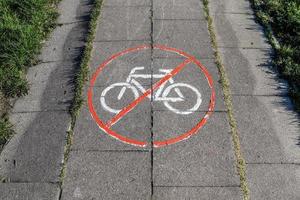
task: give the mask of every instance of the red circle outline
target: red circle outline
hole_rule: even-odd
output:
[[[165,140],[159,141],[153,141],[153,147],[162,147],[167,145],[174,144],[180,141],[187,139],[193,135],[197,133],[197,131],[203,127],[212,113],[215,105],[215,91],[213,85],[213,80],[207,69],[201,63],[201,62],[194,57],[180,50],[162,45],[158,45],[153,45],[153,49],[159,49],[163,51],[171,52],[176,53],[191,60],[195,64],[199,67],[204,74],[206,78],[211,91],[210,101],[208,109],[204,117],[200,120],[198,124],[190,130],[176,137]],[[123,136],[115,132],[102,121],[97,114],[94,108],[92,99],[93,95],[93,88],[97,78],[101,71],[111,62],[115,59],[125,54],[141,50],[152,48],[152,45],[142,45],[127,49],[112,55],[111,57],[106,60],[98,67],[96,71],[93,75],[91,79],[90,84],[88,91],[88,104],[90,112],[93,118],[99,127],[101,129],[108,134],[117,139],[123,142],[133,145],[143,147],[147,146],[147,142],[137,140]]]

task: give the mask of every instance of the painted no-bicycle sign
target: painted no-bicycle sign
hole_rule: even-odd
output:
[[[126,135],[120,130],[116,131],[114,127],[133,111],[140,112],[135,110],[145,101],[149,101],[154,106],[159,105],[170,113],[175,117],[179,116],[184,120],[189,120],[189,116],[194,115],[198,116],[193,125],[182,132],[173,135],[171,130],[166,130],[168,137],[161,139],[154,139],[152,143],[154,147],[161,147],[179,142],[186,139],[198,133],[205,124],[212,113],[215,105],[215,93],[213,85],[213,80],[207,69],[195,57],[177,49],[168,47],[161,45],[155,45],[152,47],[149,45],[141,45],[136,47],[127,49],[120,52],[116,53],[102,63],[96,70],[92,76],[88,93],[88,105],[92,117],[97,124],[99,128],[109,135],[122,142],[136,146],[144,147],[151,144],[151,142],[137,139],[138,134],[143,134],[143,130],[139,130],[139,132],[130,134],[130,136]],[[132,63],[127,74],[120,72],[121,79],[107,85],[103,86],[101,91],[96,95],[100,97],[95,99],[95,88],[96,82],[100,80],[100,75],[105,76],[105,69],[112,67],[121,67],[116,65],[111,66],[111,63],[116,63],[125,56],[137,56],[140,52],[152,50],[152,48],[157,51],[176,55],[176,59],[180,61],[173,66],[156,63],[155,70],[150,70],[139,63]],[[205,84],[208,90],[203,90],[204,84],[196,84],[196,79],[201,77],[194,74],[199,73],[205,80]],[[190,75],[185,75],[179,79],[177,77],[184,73],[184,69],[189,67],[197,70],[197,72],[189,71]],[[103,114],[99,115],[97,108],[101,108],[105,112],[111,116],[109,119],[102,119]],[[202,106],[206,106],[204,114],[201,115],[197,113]],[[115,105],[115,102],[119,102],[124,106],[120,107]],[[117,73],[107,75],[119,77]],[[130,97],[131,100],[127,102],[123,99]],[[145,81],[151,86],[148,88]],[[153,135],[157,134],[154,131]]]

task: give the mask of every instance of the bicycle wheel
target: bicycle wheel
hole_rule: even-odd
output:
[[[112,113],[116,113],[116,114],[120,112],[121,110],[122,109],[118,109],[110,107],[107,103],[105,99],[108,92],[113,89],[118,88],[120,89],[114,90],[120,92],[125,86],[127,92],[129,88],[132,92],[134,96],[134,99],[137,99],[139,96],[138,90],[133,86],[131,84],[124,82],[120,82],[122,83],[115,83],[109,86],[102,91],[100,99],[100,102],[103,108],[108,111]]]
[[[176,83],[167,87],[164,91],[162,95],[162,97],[167,99],[169,94],[171,91],[171,90],[182,87],[182,88],[186,88],[192,90],[195,94],[197,99],[196,102],[192,108],[183,110],[178,109],[174,107],[170,104],[170,101],[164,101],[164,105],[170,110],[175,113],[185,115],[190,114],[196,111],[200,106],[202,102],[202,100],[200,92],[194,87],[188,84],[182,83]]]

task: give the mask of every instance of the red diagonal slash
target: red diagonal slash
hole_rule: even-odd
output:
[[[163,84],[171,78],[177,74],[188,64],[193,61],[191,59],[187,59],[185,60],[177,66],[169,73],[157,82],[150,88],[147,90],[140,96],[135,100],[130,103],[129,105],[124,108],[116,115],[110,120],[107,122],[106,126],[109,127],[110,127],[117,122],[125,115],[129,112],[135,107],[149,95],[155,90],[157,89]]]

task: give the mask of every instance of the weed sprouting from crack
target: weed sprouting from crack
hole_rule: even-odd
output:
[[[217,44],[216,37],[213,25],[213,20],[210,15],[209,8],[209,0],[202,0],[204,5],[204,10],[206,19],[208,23],[208,28],[211,39],[212,46],[214,51],[215,62],[218,68],[220,75],[221,83],[224,95],[225,103],[227,107],[227,111],[229,119],[229,123],[231,128],[231,132],[234,148],[235,154],[237,161],[237,169],[240,177],[241,187],[243,194],[243,196],[244,200],[249,200],[249,190],[247,185],[246,172],[246,164],[241,152],[240,143],[237,127],[237,124],[234,115],[233,110],[232,99],[230,89],[230,84],[226,73],[225,68],[222,62],[220,54],[219,55]]]
[[[87,40],[83,55],[81,60],[80,69],[76,75],[75,84],[75,93],[73,102],[70,111],[71,117],[71,121],[70,126],[67,132],[66,140],[66,144],[64,150],[64,155],[63,166],[60,175],[60,185],[62,186],[63,182],[66,172],[66,164],[68,160],[72,145],[73,141],[73,136],[75,124],[79,111],[84,101],[82,94],[83,89],[84,85],[87,80],[89,72],[89,63],[93,48],[93,42],[95,38],[95,35],[97,27],[97,21],[100,14],[102,4],[104,0],[94,0],[94,6],[91,13],[88,31]]]

